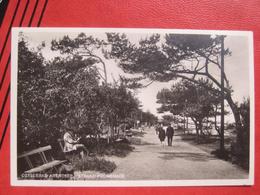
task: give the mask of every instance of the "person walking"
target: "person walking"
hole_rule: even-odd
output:
[[[159,131],[160,125],[158,124],[155,125],[155,130],[157,136],[159,133]]]
[[[160,126],[158,128],[158,134],[159,132],[158,136],[161,142],[162,145],[164,141],[166,136],[165,133],[164,129]]]
[[[174,131],[173,126],[172,128],[170,124],[169,124],[166,130],[166,134],[168,142],[168,146],[172,146],[172,141],[174,133]]]

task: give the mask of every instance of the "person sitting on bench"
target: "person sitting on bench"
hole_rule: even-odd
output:
[[[64,143],[64,147],[63,152],[66,154],[71,154],[76,152],[79,153],[82,159],[84,158],[85,154],[88,155],[88,151],[86,147],[82,144],[79,142],[81,138],[80,137],[76,137],[73,131],[71,130],[67,130],[69,131],[66,131],[63,137]]]

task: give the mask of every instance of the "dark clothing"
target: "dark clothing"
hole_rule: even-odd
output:
[[[165,133],[164,129],[161,127],[158,128],[159,134],[159,138],[162,143],[164,141],[166,136]]]
[[[174,133],[174,129],[170,126],[169,126],[166,131],[166,134],[168,142],[168,146],[172,146],[172,140]]]
[[[168,128],[167,126],[166,135],[168,137],[172,137],[174,134],[174,130],[170,125]]]
[[[155,129],[157,136],[159,132],[159,130],[160,127],[159,126],[155,126]]]
[[[173,136],[169,137],[168,135],[167,140],[168,142],[168,146],[172,146],[172,142]]]

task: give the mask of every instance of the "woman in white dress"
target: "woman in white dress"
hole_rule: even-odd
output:
[[[63,152],[66,154],[70,154],[75,152],[80,154],[81,158],[84,158],[85,154],[88,155],[88,151],[86,147],[82,144],[78,141],[80,141],[80,137],[76,138],[75,137],[74,132],[70,130],[66,132],[65,133],[63,137],[64,143],[64,147]]]

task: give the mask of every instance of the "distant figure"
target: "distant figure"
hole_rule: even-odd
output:
[[[63,137],[64,143],[64,147],[63,152],[67,154],[71,154],[75,153],[75,152],[80,154],[81,158],[84,158],[86,152],[87,155],[88,154],[88,150],[87,149],[83,144],[79,143],[80,139],[80,137],[78,137],[76,138],[74,133],[72,133],[74,132],[70,130],[66,132]]]
[[[172,141],[174,133],[174,131],[173,127],[170,126],[172,125],[168,125],[168,126],[166,130],[166,134],[168,142],[168,146],[172,146]]]
[[[166,136],[165,133],[164,129],[160,126],[158,128],[159,135],[158,136],[161,142],[162,145],[164,141]]]
[[[140,125],[142,126],[140,128],[142,133],[144,130],[144,125]]]
[[[159,125],[155,125],[155,130],[157,136],[159,132],[159,128],[160,126]]]

